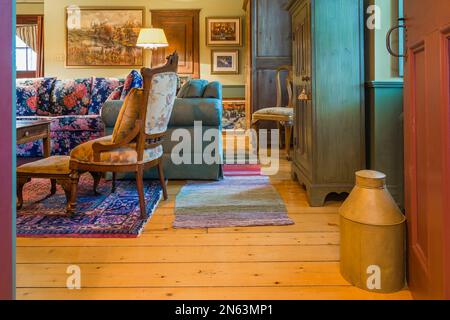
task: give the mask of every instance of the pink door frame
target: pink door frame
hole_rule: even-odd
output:
[[[15,90],[13,84],[15,76],[13,73],[14,58],[13,57],[13,27],[15,23],[15,1],[11,0],[0,0],[0,92],[0,107],[2,116],[0,118],[0,216],[0,300],[11,300],[15,298],[15,204],[13,200],[14,195],[12,191],[15,189],[15,175],[13,175],[13,167],[15,167],[15,160],[13,156],[15,153],[15,120],[13,117],[13,102],[15,99]]]

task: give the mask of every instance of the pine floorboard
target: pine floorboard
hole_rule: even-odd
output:
[[[388,295],[370,293],[350,286],[339,273],[339,219],[338,210],[342,201],[334,199],[321,208],[311,208],[308,204],[305,191],[298,183],[291,180],[289,162],[282,160],[279,174],[271,178],[271,182],[285,201],[289,216],[297,223],[293,226],[277,227],[232,228],[184,230],[173,230],[175,198],[185,181],[171,181],[169,185],[170,201],[162,202],[139,239],[17,239],[17,299],[176,299],[254,299],[258,300],[273,299],[391,299],[395,300],[412,299],[408,290]],[[66,270],[69,265],[78,265],[81,269],[81,290],[67,290],[66,285],[67,277]]]

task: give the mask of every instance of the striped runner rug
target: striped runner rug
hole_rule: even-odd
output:
[[[224,165],[224,175],[227,176],[260,176],[261,174],[261,166],[259,165]]]
[[[223,180],[211,182],[188,182],[176,197],[174,228],[183,228],[187,229],[204,228],[242,227],[261,226],[281,226],[295,224],[288,216],[286,206],[275,188],[271,185],[268,176],[226,176]]]

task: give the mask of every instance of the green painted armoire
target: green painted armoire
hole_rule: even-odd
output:
[[[311,206],[323,206],[327,195],[334,193],[349,193],[355,184],[355,172],[365,168],[364,61],[364,16],[362,0],[291,0],[286,7],[292,15],[292,27],[294,82],[296,98],[293,162],[292,167],[293,178],[305,185]]]

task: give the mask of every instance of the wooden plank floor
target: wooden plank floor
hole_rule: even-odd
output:
[[[324,208],[310,208],[307,202],[305,190],[290,178],[290,164],[282,160],[280,174],[271,178],[271,182],[283,197],[291,218],[296,222],[294,226],[187,230],[174,230],[171,226],[174,219],[174,199],[185,182],[169,182],[170,200],[162,203],[140,238],[136,239],[17,239],[17,299],[24,299],[412,299],[408,290],[393,295],[379,295],[366,292],[349,286],[339,273],[339,225],[338,210],[340,202],[328,202]],[[67,270],[68,265],[78,265],[81,269],[82,290],[66,290]]]

